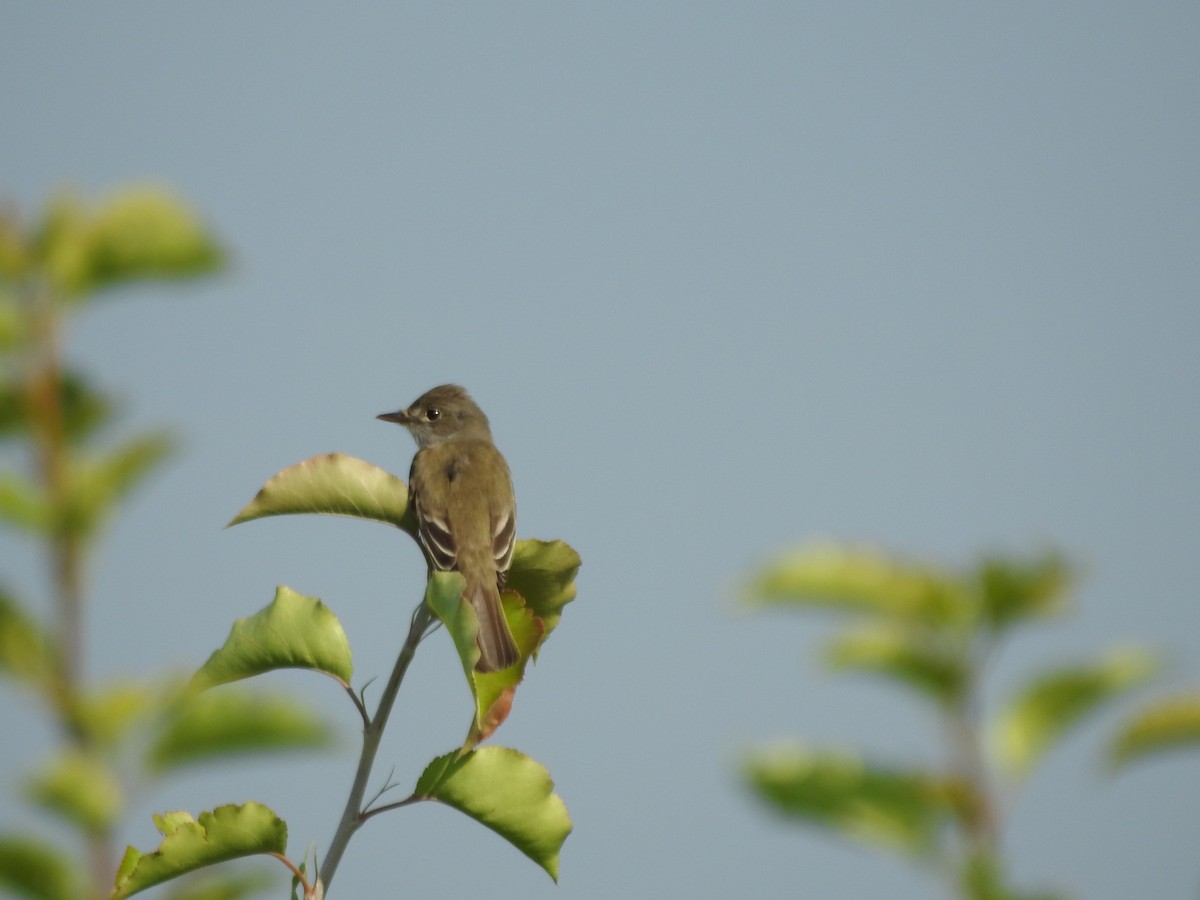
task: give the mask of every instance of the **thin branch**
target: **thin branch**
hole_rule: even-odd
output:
[[[363,807],[363,799],[386,724],[407,669],[419,644],[426,634],[434,617],[423,600],[414,611],[407,636],[379,702],[375,716],[364,727],[362,750],[356,773],[341,819],[328,848],[315,889],[321,897],[326,893],[351,837],[366,820]]]
[[[67,523],[65,514],[69,498],[68,472],[69,466],[62,396],[63,372],[61,358],[61,316],[52,289],[32,279],[27,285],[26,306],[30,332],[33,338],[24,384],[25,401],[29,412],[35,465],[53,518],[49,541],[49,572],[54,591],[56,639],[56,699],[66,736],[77,744],[82,737],[71,724],[68,712],[79,689],[83,662],[82,628],[83,598],[82,548],[78,536]]]
[[[370,718],[363,699],[360,696],[350,685],[344,685],[344,689],[349,696],[360,716],[363,723],[364,729],[370,726]]]
[[[394,766],[384,783],[371,799],[364,804],[362,816],[364,820],[369,817],[368,812],[375,802],[379,800],[384,794],[398,786],[393,780],[394,772]]]
[[[985,641],[974,648],[967,661],[967,682],[961,694],[947,711],[948,735],[954,768],[970,789],[969,803],[963,823],[964,832],[971,849],[991,858],[998,851],[1000,828],[1000,812],[997,806],[994,788],[983,745],[982,727],[978,710],[977,681],[991,648],[990,642]]]
[[[300,882],[304,889],[306,897],[312,889],[304,874],[297,865],[292,862],[286,855],[270,851],[269,855],[275,858],[291,871],[294,877]]]
[[[403,800],[377,807],[369,808],[363,811],[362,816],[363,821],[382,813],[405,807],[428,799],[427,797],[414,794]]]

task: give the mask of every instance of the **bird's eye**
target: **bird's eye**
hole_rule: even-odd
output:
[[[440,418],[441,414],[440,410],[436,408],[429,408],[426,412],[426,417],[428,421],[435,421]]]

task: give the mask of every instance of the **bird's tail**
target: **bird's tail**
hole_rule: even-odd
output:
[[[475,669],[481,672],[499,671],[514,665],[519,659],[519,652],[506,622],[498,587],[486,584],[468,585],[466,597],[476,612],[479,624],[478,641],[480,657]]]

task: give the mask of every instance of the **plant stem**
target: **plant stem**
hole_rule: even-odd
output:
[[[998,850],[998,817],[990,779],[983,751],[980,729],[971,710],[971,702],[965,701],[952,710],[950,718],[951,739],[958,772],[969,788],[969,799],[963,826],[969,844],[974,852],[990,858]]]
[[[362,749],[355,777],[341,819],[320,867],[316,886],[316,897],[324,897],[351,837],[364,823],[362,804],[382,735],[402,681],[418,646],[434,617],[423,600],[413,613],[409,632],[382,695],[375,715],[364,728]]]
[[[69,498],[68,465],[62,397],[61,332],[60,313],[51,289],[32,283],[28,303],[30,331],[33,336],[33,352],[29,364],[25,391],[34,442],[35,461],[52,519],[50,530],[50,573],[55,596],[57,648],[56,697],[66,725],[67,700],[79,689],[83,653],[81,624],[83,602],[81,549],[67,522],[66,509]]]
[[[91,737],[78,727],[74,710],[82,689],[84,666],[83,624],[85,600],[84,585],[84,545],[68,514],[70,494],[66,414],[62,404],[64,377],[61,348],[62,340],[61,307],[53,291],[47,285],[35,281],[29,284],[28,315],[33,348],[25,385],[26,403],[30,418],[35,462],[52,520],[49,531],[49,562],[55,609],[55,671],[52,695],[65,739],[83,752],[90,749]],[[88,836],[88,857],[96,897],[107,896],[107,884],[112,877],[114,852],[110,833],[104,831]]]

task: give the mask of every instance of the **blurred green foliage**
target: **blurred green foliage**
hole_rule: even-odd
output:
[[[1129,763],[1169,751],[1185,749],[1193,751],[1200,747],[1200,690],[1193,689],[1154,699],[1147,703],[1134,713],[1122,726],[1112,744],[1110,755],[1114,767],[1122,767]]]
[[[31,604],[12,587],[0,587],[0,676],[32,697],[58,727],[62,745],[32,764],[23,781],[23,797],[36,808],[56,818],[78,837],[62,845],[27,833],[0,835],[0,893],[47,900],[108,897],[117,868],[115,843],[131,790],[198,761],[243,752],[328,744],[328,730],[298,703],[282,698],[231,694],[196,700],[176,676],[98,685],[84,683],[82,628],[88,600],[86,585],[95,540],[121,504],[170,454],[172,442],[164,432],[100,442],[111,426],[118,403],[62,358],[71,316],[98,298],[115,296],[119,288],[150,279],[191,279],[220,270],[224,254],[213,234],[186,202],[161,184],[125,187],[94,203],[68,192],[54,198],[42,213],[27,221],[11,208],[0,210],[0,438],[14,449],[11,466],[0,471],[0,524],[32,534],[43,546],[52,596]],[[231,873],[224,878],[180,887],[172,897],[242,897],[263,887],[260,877]],[[199,724],[221,721],[220,731]]]
[[[853,547],[825,544],[787,553],[764,564],[747,582],[742,601],[750,609],[783,608],[836,614],[841,626],[827,642],[824,660],[833,671],[865,673],[900,688],[932,707],[943,727],[939,733],[947,761],[919,770],[849,751],[813,749],[793,740],[746,755],[742,777],[755,796],[785,817],[882,848],[898,851],[949,876],[954,890],[968,900],[1026,900],[1058,897],[1057,893],[1027,893],[1011,886],[1000,850],[1006,811],[1001,800],[1015,796],[1045,757],[1072,729],[1156,673],[1158,660],[1144,649],[1123,646],[1072,665],[1051,667],[1030,676],[996,709],[983,709],[981,690],[997,646],[1015,632],[1066,611],[1072,572],[1060,555],[1049,553],[1029,559],[988,558],[966,571],[954,571]],[[1200,705],[1194,697],[1159,712],[1173,724],[1154,730],[1152,712],[1130,723],[1115,744],[1114,758],[1123,761],[1172,736],[1193,742],[1200,733]]]

